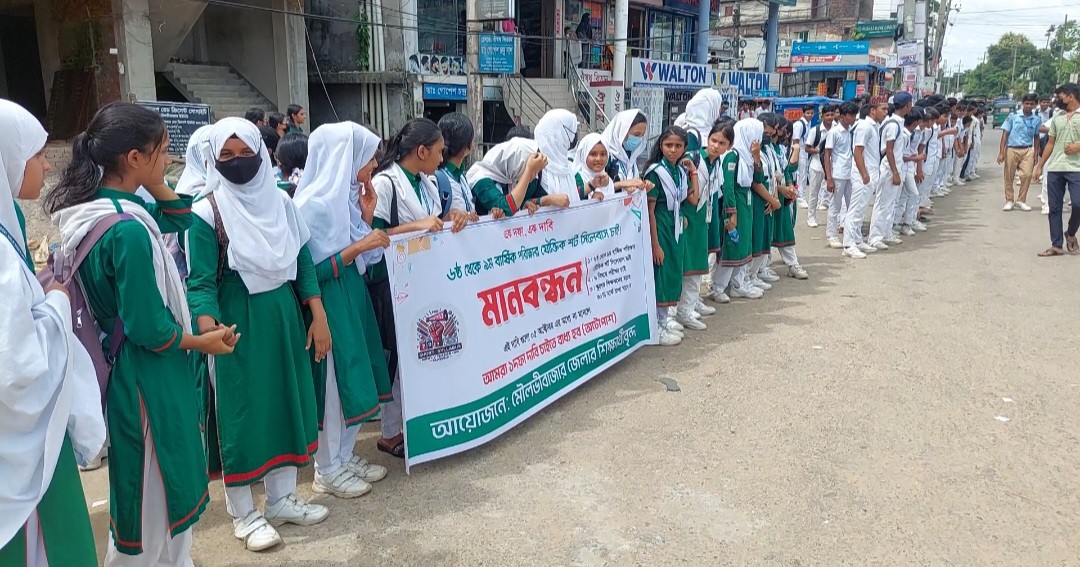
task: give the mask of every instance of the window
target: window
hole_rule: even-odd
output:
[[[806,42],[809,41],[809,31],[801,31],[803,32],[798,32],[796,35],[796,41]]]
[[[465,56],[465,16],[466,0],[418,0],[417,7],[418,41],[418,51],[423,54],[432,54],[458,56]]]
[[[653,11],[650,18],[651,22],[649,30],[649,58],[670,61],[693,61],[694,18],[677,15],[665,12]]]
[[[734,6],[729,5],[724,7],[724,16],[727,17],[732,17],[734,14]]]
[[[810,17],[813,19],[821,19],[826,17],[827,10],[826,9],[826,2],[823,0],[811,0]]]

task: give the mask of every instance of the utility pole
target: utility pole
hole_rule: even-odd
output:
[[[1057,81],[1060,85],[1063,81],[1061,76],[1064,69],[1064,56],[1067,33],[1067,29],[1065,29],[1068,23],[1068,16],[1066,13],[1062,30],[1062,37],[1060,53],[1058,65],[1059,65],[1056,75]]]
[[[483,76],[479,73],[479,35],[482,30],[482,23],[478,20],[480,0],[467,0],[466,9],[466,25],[467,113],[474,126],[473,151],[474,161],[479,161],[483,156],[483,104],[484,98],[483,94],[484,86]]]
[[[734,39],[732,47],[733,59],[734,63],[733,70],[737,70],[741,69],[740,51],[741,37],[741,0],[737,0],[733,12]]]
[[[625,67],[627,56],[627,40],[629,11],[628,0],[616,0],[615,5],[615,31],[614,56],[612,72],[614,81],[625,81]],[[573,68],[567,72],[576,72]]]
[[[711,0],[699,0],[699,5],[696,54],[696,62],[700,64],[708,64],[709,60],[709,32]]]
[[[1014,54],[1012,66],[1011,78],[1009,87],[1010,91],[1015,83],[1015,78],[1017,58],[1018,46],[1014,46]]]
[[[779,40],[778,34],[779,4],[777,0],[770,0],[768,4],[768,16],[766,27],[765,47],[766,51],[764,65],[764,72],[769,73],[775,72],[776,68],[777,51]],[[702,1],[707,3],[707,0],[700,0]]]
[[[949,11],[951,10],[951,0],[939,0],[939,8],[935,30],[934,47],[934,56],[938,59],[939,65],[939,71],[942,71],[942,76],[944,76],[944,71],[940,65],[944,36],[947,25]]]

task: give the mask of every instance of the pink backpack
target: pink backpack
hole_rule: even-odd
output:
[[[97,221],[89,233],[85,236],[77,247],[73,261],[69,266],[63,266],[59,272],[55,272],[55,260],[54,253],[50,254],[46,267],[36,275],[44,290],[56,283],[66,288],[69,295],[74,334],[92,359],[100,390],[103,409],[107,399],[106,394],[112,368],[126,338],[123,323],[118,315],[115,319],[108,351],[104,351],[102,343],[104,336],[91,310],[78,276],[78,271],[83,262],[94,246],[111,227],[124,220],[134,220],[135,217],[127,213],[117,213],[108,215]]]

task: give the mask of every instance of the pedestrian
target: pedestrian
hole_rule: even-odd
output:
[[[533,139],[533,131],[526,125],[517,125],[510,128],[506,133],[504,141],[508,141],[515,138]]]
[[[816,111],[815,105],[809,104],[803,107],[801,117],[792,123],[792,140],[791,144],[793,149],[797,145],[799,149],[799,157],[798,170],[795,180],[795,185],[798,197],[798,208],[807,209],[809,199],[806,190],[808,184],[809,168],[811,155],[805,150],[812,124]]]
[[[207,171],[210,162],[209,155],[209,135],[212,129],[212,125],[204,125],[195,130],[189,138],[185,154],[184,169],[175,187],[175,191],[178,195],[197,196],[206,183]]]
[[[0,120],[6,125],[6,135],[0,139],[0,230],[6,242],[0,242],[0,293],[4,298],[0,310],[5,325],[0,331],[0,450],[5,457],[0,462],[0,498],[5,512],[0,521],[0,564],[39,567],[54,565],[95,565],[97,560],[94,539],[77,464],[87,464],[104,448],[105,426],[95,370],[84,348],[72,332],[72,314],[67,290],[57,284],[44,289],[35,277],[35,268],[25,234],[25,221],[16,199],[37,200],[51,167],[44,153],[48,135],[37,119],[22,107],[10,101],[0,99]]]
[[[388,143],[370,184],[377,196],[372,227],[384,231],[390,236],[415,231],[438,233],[444,229],[444,222],[450,222],[452,231],[456,233],[465,228],[474,216],[457,209],[451,209],[444,215],[437,185],[431,179],[443,161],[444,140],[437,123],[425,118],[409,120]],[[384,259],[369,269],[367,278],[384,348],[388,352],[387,367],[393,384],[392,393],[393,399],[382,404],[381,438],[377,442],[377,450],[402,459],[405,455],[402,413],[402,397],[398,361],[398,350],[393,311],[393,300]]]
[[[576,170],[575,180],[579,194],[581,200],[593,199],[602,201],[607,197],[613,196],[616,190],[611,178],[606,171],[606,167],[609,162],[608,152],[601,135],[597,133],[589,133],[577,145],[574,163]]]
[[[845,220],[845,209],[850,212],[852,203],[853,155],[853,146],[854,136],[852,132],[859,110],[854,103],[846,102],[839,106],[837,112],[838,118],[828,133],[822,151],[822,161],[826,190],[831,197],[826,226],[826,236],[828,247],[835,249],[845,249],[844,244],[840,236]]]
[[[926,118],[926,125],[923,129],[925,146],[924,153],[926,158],[922,165],[923,178],[917,181],[919,196],[918,208],[920,213],[928,213],[932,204],[930,196],[937,177],[941,156],[941,145],[939,121],[940,117],[938,110],[932,107],[927,107],[924,111]],[[926,227],[917,215],[916,224],[912,227],[917,231],[923,231]]]
[[[274,155],[278,144],[282,136],[278,134],[276,130],[267,126],[258,126],[258,130],[262,139],[263,143],[267,150],[272,162],[274,161]]]
[[[115,223],[96,241],[76,275],[99,328],[107,331],[102,344],[123,340],[111,370],[106,399],[106,420],[110,444],[109,489],[111,541],[104,562],[105,566],[165,565],[190,566],[191,531],[210,499],[198,398],[189,350],[215,355],[230,354],[240,337],[232,328],[216,325],[194,336],[182,281],[161,234],[182,232],[192,224],[191,196],[178,196],[164,183],[168,143],[167,129],[159,114],[139,105],[115,102],[101,108],[84,131],[73,140],[71,159],[55,188],[46,197],[45,206],[60,230],[61,243],[55,254],[60,265],[72,261],[81,242],[98,223],[121,211],[132,217]],[[156,202],[149,204],[133,194],[144,186]],[[237,118],[254,132],[256,126]]]
[[[895,94],[891,108],[892,112],[880,127],[881,152],[879,177],[880,181],[875,195],[868,244],[879,250],[887,250],[889,244],[899,244],[903,242],[892,231],[897,201],[905,185],[903,169],[904,165],[903,154],[911,134],[905,128],[905,118],[912,108],[911,95],[905,92]]]
[[[696,168],[690,160],[684,160],[687,143],[687,132],[681,128],[673,125],[664,130],[658,138],[647,163],[645,178],[654,185],[648,195],[654,270],[656,302],[658,309],[659,341],[662,346],[672,346],[681,343],[684,325],[670,317],[669,308],[676,307],[681,297],[684,259],[686,242],[683,236],[684,220],[681,215],[681,205],[685,200],[696,206],[698,199],[698,182]]]
[[[687,152],[697,152],[702,149],[713,126],[720,116],[720,110],[723,102],[718,90],[711,88],[698,90],[687,103],[685,112],[677,117],[674,124],[687,131],[688,141]]]
[[[753,222],[751,186],[763,182],[763,176],[758,159],[763,126],[758,120],[741,120],[723,129],[723,136],[731,135],[731,150],[721,157],[719,166],[723,174],[723,209],[722,214],[724,234],[720,254],[713,272],[710,299],[718,303],[729,303],[734,288],[739,287],[752,260],[752,242]],[[761,299],[763,291],[746,286],[741,297],[752,299]]]
[[[763,182],[752,186],[753,191],[752,202],[753,225],[751,234],[753,243],[752,248],[753,259],[739,290],[733,290],[733,297],[739,297],[745,290],[741,287],[754,287],[764,292],[772,288],[771,283],[762,278],[762,272],[767,265],[771,251],[773,232],[773,213],[781,207],[777,195],[776,175],[780,173],[776,167],[776,162],[767,155],[774,136],[778,135],[782,122],[782,118],[772,113],[764,113],[756,119],[763,124],[763,133],[755,161],[762,163]],[[773,280],[772,275],[764,275],[768,279]]]
[[[980,108],[976,108],[973,114],[974,118],[973,122],[972,141],[969,163],[969,180],[977,180],[981,178],[978,172],[981,159],[982,143],[985,121],[984,111]]]
[[[732,147],[735,121],[729,118],[721,118],[714,126],[708,137],[708,144],[700,153],[704,167],[698,165],[699,185],[704,193],[706,184],[710,200],[706,216],[708,224],[706,267],[711,270],[711,286],[705,297],[717,303],[729,303],[731,298],[724,293],[731,277],[730,269],[726,275],[728,280],[721,285],[717,280],[723,271],[722,260],[723,244],[728,232],[736,228],[737,218],[732,214],[730,221],[724,211],[725,169],[724,164],[733,153]],[[709,314],[710,307],[701,302],[699,290],[696,311],[702,315]],[[710,259],[715,259],[710,268]]]
[[[309,138],[304,134],[293,133],[282,138],[274,155],[276,166],[274,170],[275,180],[278,188],[287,192],[290,196],[294,196],[296,188],[302,178],[308,157],[308,150]]]
[[[466,176],[473,192],[479,215],[491,215],[496,219],[515,215],[519,210],[524,209],[534,212],[541,206],[567,207],[571,203],[568,195],[548,195],[541,185],[541,175],[548,162],[547,157],[539,151],[536,140],[516,138],[496,146],[486,153],[483,160],[473,165]]]
[[[266,113],[262,108],[252,107],[245,114],[244,118],[257,126],[263,126],[267,124],[265,119]]]
[[[470,214],[476,214],[476,208],[472,190],[465,176],[464,162],[473,150],[474,127],[468,117],[462,113],[447,113],[439,120],[438,125],[444,140],[443,163],[436,171],[434,178],[442,199],[450,198],[449,208],[458,209]]]
[[[876,252],[877,248],[864,241],[862,227],[866,208],[876,192],[881,190],[880,186],[887,181],[891,187],[898,184],[899,171],[893,171],[891,161],[882,163],[881,136],[882,123],[888,112],[888,104],[884,101],[871,103],[866,109],[866,115],[854,128],[852,145],[853,165],[851,172],[851,195],[847,213],[844,220],[844,256],[855,259],[863,259],[867,254]],[[894,134],[893,143],[886,148],[891,155],[898,134]],[[881,176],[884,171],[888,171],[890,178],[882,181]],[[834,209],[836,204],[834,195]]]
[[[801,149],[807,154],[807,181],[803,191],[807,206],[807,227],[816,228],[820,225],[817,220],[819,207],[824,207],[826,211],[828,207],[824,196],[832,194],[825,191],[824,184],[823,150],[828,134],[834,123],[834,118],[838,108],[834,105],[823,105],[821,109],[821,119],[818,125],[810,128],[805,141]]]
[[[967,184],[963,179],[963,168],[967,158],[969,146],[970,120],[965,120],[968,118],[967,114],[966,107],[958,104],[956,114],[957,124],[956,122],[957,133],[954,143],[955,157],[952,162],[953,167],[950,173],[950,180],[954,186],[963,186]]]
[[[251,551],[263,551],[283,542],[272,524],[316,525],[327,518],[328,508],[305,501],[296,492],[298,467],[307,466],[318,445],[318,422],[310,356],[321,362],[333,345],[314,265],[307,245],[310,233],[294,202],[275,184],[270,157],[255,126],[241,119],[226,118],[216,123],[210,135],[210,154],[214,159],[203,195],[191,208],[197,217],[188,232],[188,301],[199,332],[206,332],[223,324],[240,328],[246,338],[231,356],[209,358],[208,366],[216,429],[206,434],[218,443],[211,451],[211,470],[222,472],[227,510],[233,521],[234,535]],[[265,511],[259,512],[250,486],[262,479],[266,494]],[[306,307],[310,324],[305,326],[301,306]]]
[[[570,151],[576,145],[578,132],[578,120],[575,114],[566,109],[554,109],[547,112],[536,124],[535,137],[539,150],[547,159],[547,164],[542,172],[540,187],[550,196],[566,196],[570,204],[581,201],[575,181],[575,168],[570,162]]]
[[[284,137],[289,126],[285,116],[277,112],[270,112],[266,114],[266,125],[274,129],[277,133],[279,137]]]
[[[1003,134],[1000,139],[997,161],[999,165],[1004,164],[1004,180],[1005,198],[1004,211],[1012,211],[1015,207],[1025,212],[1032,209],[1026,202],[1031,182],[1040,127],[1043,121],[1040,115],[1035,112],[1037,97],[1033,94],[1026,94],[1022,100],[1022,112],[1009,114],[1002,125]],[[1014,179],[1019,172],[1020,182],[1019,193],[1014,196]]]
[[[726,123],[714,122],[713,127],[702,137],[706,146],[688,154],[697,174],[697,203],[683,201],[679,215],[686,219],[682,237],[685,241],[683,260],[683,282],[682,293],[676,311],[676,320],[686,328],[700,330],[706,327],[698,318],[715,314],[716,309],[703,303],[700,290],[703,276],[710,271],[710,255],[720,248],[720,222],[713,223],[722,188],[723,176],[718,160],[729,149],[732,136],[724,137],[724,130]]]
[[[307,117],[305,109],[299,105],[291,104],[287,107],[286,116],[286,128],[285,132],[278,135],[283,136],[290,133],[303,133],[302,126],[307,122]]]
[[[777,176],[777,196],[780,206],[773,214],[771,246],[776,248],[787,269],[788,277],[803,280],[808,278],[808,274],[799,262],[795,247],[796,242],[795,227],[798,207],[796,203],[797,197],[796,185],[800,158],[798,142],[793,138],[792,124],[785,124],[780,133],[779,138],[773,140],[771,151],[777,170],[782,173]],[[769,276],[778,277],[766,264]]]
[[[575,34],[572,27],[568,26],[564,28],[564,40],[566,44],[567,69],[565,71],[568,77],[572,73],[576,73],[574,68],[582,66],[582,46],[579,40]]]
[[[1080,86],[1074,83],[1065,83],[1055,90],[1055,104],[1062,112],[1052,119],[1049,127],[1048,141],[1035,171],[1035,177],[1040,179],[1045,168],[1047,172],[1046,186],[1048,194],[1051,247],[1038,255],[1046,257],[1064,254],[1063,244],[1067,246],[1068,251],[1073,254],[1080,252],[1080,244],[1077,239],[1077,232],[1080,227],[1080,121],[1072,121],[1080,105]],[[1071,212],[1067,229],[1062,233],[1062,209],[1066,192],[1071,196]]]
[[[371,483],[384,479],[388,470],[355,455],[355,445],[361,425],[379,415],[380,403],[392,400],[391,383],[378,326],[364,274],[382,259],[390,240],[384,231],[371,229],[376,205],[376,193],[363,183],[378,164],[374,157],[382,140],[368,129],[351,122],[322,125],[311,134],[308,168],[296,191],[296,205],[311,233],[308,245],[318,278],[333,345],[323,360],[313,357],[319,429],[319,445],[315,455],[314,491],[345,498],[362,496],[371,490]]]
[[[926,118],[922,108],[913,108],[904,119],[904,123],[906,142],[903,149],[902,168],[903,181],[892,217],[893,224],[892,229],[894,235],[911,236],[915,235],[920,195],[918,185],[923,178],[922,165],[925,159],[926,143]]]
[[[639,156],[646,151],[647,118],[639,109],[628,109],[615,114],[601,135],[609,154],[609,163],[606,171],[613,182],[616,190],[651,189],[642,178],[638,164]]]

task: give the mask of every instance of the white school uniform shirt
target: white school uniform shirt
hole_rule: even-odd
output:
[[[821,123],[809,131],[806,136],[805,147],[801,148],[802,155],[806,155],[809,162],[809,170],[816,172],[823,172],[823,166],[820,154],[810,155],[805,153],[806,147],[817,147],[823,138],[828,136],[829,130],[825,128],[824,123]]]
[[[792,124],[792,139],[799,140],[800,144],[805,144],[810,129],[808,121],[804,118],[801,118]]]
[[[880,144],[880,164],[879,168],[882,175],[891,175],[891,169],[886,154],[888,141],[894,142],[892,154],[898,170],[903,174],[904,164],[902,160],[909,135],[903,123],[904,119],[894,114],[881,123],[879,128]]]
[[[868,174],[872,174],[873,170],[881,161],[880,124],[868,116],[855,124],[852,154],[854,161],[855,157],[854,148],[862,146],[864,148],[863,155],[864,165]],[[850,177],[853,181],[857,179],[861,182],[861,176],[857,167],[852,165]]]
[[[907,142],[904,145],[902,157],[909,158],[919,154],[918,147],[924,143],[925,133],[923,129],[917,129],[913,131],[909,131],[905,128]],[[901,170],[907,173],[914,173],[917,169],[917,163],[908,161],[910,162],[903,162]]]
[[[389,223],[392,221],[391,207],[395,191],[397,195],[398,223],[403,225],[421,220],[440,213],[442,208],[437,187],[426,175],[419,175],[420,185],[419,197],[400,165],[395,163],[387,169],[373,176],[372,183],[378,197],[374,216]]]
[[[463,171],[459,182],[445,167],[441,167],[446,173],[451,189],[452,195],[451,210],[458,210],[471,213],[475,211],[475,207],[471,187],[468,182],[465,174]],[[430,181],[438,187],[438,182],[436,176],[431,176]]]
[[[926,152],[929,161],[930,159],[936,160],[940,159],[941,145],[942,143],[939,137],[940,131],[940,127],[935,123],[928,131],[927,147]]]
[[[826,140],[825,149],[832,150],[831,161],[832,176],[834,180],[846,180],[851,177],[853,153],[851,132],[838,121],[829,131]]]

